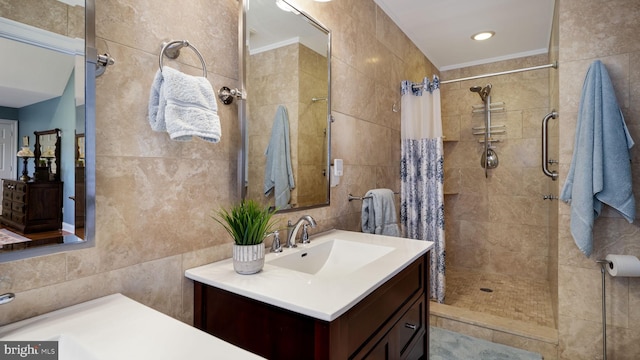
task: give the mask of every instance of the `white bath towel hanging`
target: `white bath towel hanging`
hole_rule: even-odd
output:
[[[151,90],[149,104],[149,122],[153,131],[167,131],[172,140],[181,141],[190,141],[194,135],[206,141],[216,143],[221,139],[221,128],[213,88],[206,78],[199,76],[191,76],[164,65],[162,72],[158,70],[154,79]]]

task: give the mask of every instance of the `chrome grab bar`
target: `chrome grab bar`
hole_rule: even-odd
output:
[[[551,171],[547,168],[550,162],[548,159],[548,122],[550,118],[556,119],[558,114],[554,109],[553,111],[544,116],[542,123],[542,170],[544,174],[552,178],[553,182],[558,178],[558,173],[554,171]]]

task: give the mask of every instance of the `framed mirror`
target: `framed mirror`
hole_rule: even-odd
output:
[[[0,151],[2,158],[0,173],[2,185],[2,210],[0,218],[0,261],[7,261],[77,248],[91,246],[94,240],[95,229],[95,79],[97,56],[95,45],[95,0],[67,0],[28,2],[17,0],[0,1],[0,52],[3,65],[0,70],[0,133],[9,135],[2,137]],[[83,134],[80,141],[76,134]]]
[[[242,178],[241,182],[243,198],[256,200],[265,205],[275,207],[280,211],[295,210],[330,205],[329,177],[330,169],[331,99],[330,95],[331,35],[329,30],[314,19],[283,0],[244,0],[241,27],[242,66],[243,92],[247,98],[239,104],[243,131]]]
[[[61,155],[61,129],[50,129],[52,130],[38,131],[34,131],[35,138],[34,153],[34,165],[35,167],[33,179],[36,181],[61,181],[61,175],[60,166],[62,162]]]

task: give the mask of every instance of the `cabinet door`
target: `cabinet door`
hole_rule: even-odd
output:
[[[392,331],[395,334],[400,356],[404,356],[412,347],[416,338],[421,338],[424,334],[424,321],[425,317],[424,304],[425,300],[421,299],[414,304],[402,317],[395,326]]]
[[[385,336],[369,353],[362,358],[364,360],[389,360],[393,358],[389,356],[391,352],[390,349],[389,337]]]

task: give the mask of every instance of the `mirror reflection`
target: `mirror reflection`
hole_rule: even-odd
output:
[[[247,145],[245,149],[246,198],[254,199],[279,210],[299,209],[329,204],[330,82],[330,33],[327,29],[305,14],[283,1],[267,0],[245,0],[245,17],[244,82],[247,95],[245,117]]]
[[[0,223],[0,253],[50,244],[80,242],[84,237],[84,220],[83,205],[76,204],[78,199],[85,200],[84,187],[84,163],[77,154],[85,149],[78,150],[79,143],[76,134],[84,133],[85,121],[85,0],[46,0],[35,2],[10,0],[0,2],[0,55],[3,65],[0,69],[0,176],[2,183],[2,197]]]

